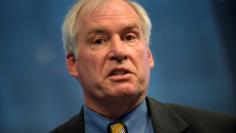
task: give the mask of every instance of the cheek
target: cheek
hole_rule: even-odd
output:
[[[80,61],[79,64],[80,62],[79,68],[81,72],[87,74],[85,73],[90,73],[95,70],[96,70],[96,67],[98,67],[98,60],[96,60],[94,56],[90,55],[85,55],[81,57],[79,61]]]
[[[102,65],[102,56],[99,56],[99,54],[89,52],[85,51],[83,52],[81,52],[79,56],[79,68],[78,66],[79,71],[83,77],[83,78],[90,79],[98,78],[99,76],[96,75],[100,74]]]
[[[138,73],[141,74],[139,75],[143,77],[143,76],[145,77],[149,75],[150,71],[149,59],[147,49],[146,51],[144,47],[143,49],[140,49],[137,53],[136,51],[135,57],[136,61],[135,63],[138,70]]]
[[[138,64],[136,64],[145,68],[148,66],[148,60],[149,62],[148,58],[149,60],[147,50],[144,48],[139,48],[141,49],[137,49],[134,56],[135,57]]]

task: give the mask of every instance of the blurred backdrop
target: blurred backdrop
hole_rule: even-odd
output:
[[[0,133],[40,133],[47,132],[67,120],[74,115],[78,113],[83,102],[81,98],[81,94],[79,85],[67,72],[65,64],[60,29],[65,15],[75,0],[1,0],[0,3],[0,109]],[[151,47],[155,60],[155,67],[152,72],[149,95],[163,102],[170,102],[200,108],[207,110],[221,112],[230,115],[236,116],[236,77],[235,48],[236,41],[235,0],[229,0],[137,0],[146,8],[152,20],[153,26],[151,42]]]

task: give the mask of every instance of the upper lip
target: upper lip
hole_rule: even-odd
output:
[[[117,67],[112,69],[111,69],[108,74],[107,76],[112,76],[114,71],[125,71],[125,73],[133,73],[130,69],[123,67]]]

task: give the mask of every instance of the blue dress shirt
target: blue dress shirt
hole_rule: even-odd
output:
[[[148,113],[147,106],[145,101],[143,101],[140,105],[133,110],[117,120],[124,122],[127,127],[129,133],[153,133],[153,128],[151,118],[149,114]],[[85,133],[107,133],[107,127],[111,122],[115,122],[111,120],[106,118],[103,116],[91,110],[87,107],[85,105],[84,110],[85,128]]]

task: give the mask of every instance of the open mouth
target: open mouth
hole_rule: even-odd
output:
[[[129,70],[121,69],[115,69],[111,71],[108,76],[112,76],[123,75],[130,73],[130,71]]]

